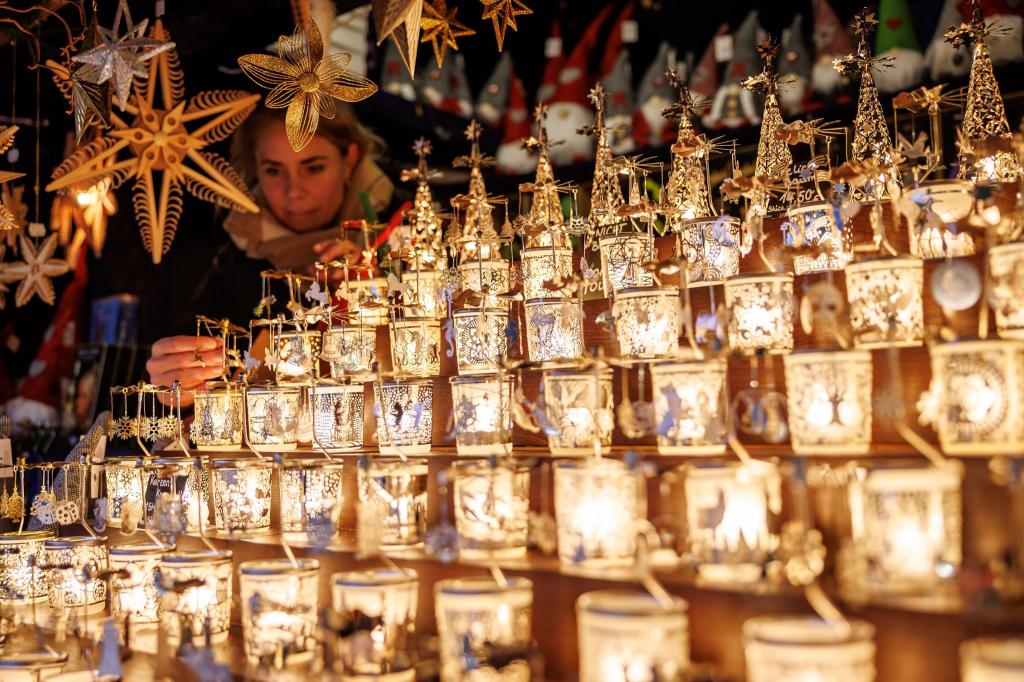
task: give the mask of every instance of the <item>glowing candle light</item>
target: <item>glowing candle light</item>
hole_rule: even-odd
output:
[[[765,616],[748,619],[743,626],[743,634],[748,682],[827,682],[838,680],[845,682],[873,682],[875,678],[875,658],[874,627],[865,621],[850,620],[850,632],[844,635],[824,621],[814,617],[794,616]]]
[[[699,362],[664,361],[651,364],[658,449],[659,454],[715,455],[725,452],[726,426],[726,377],[727,363],[723,358]]]
[[[130,457],[106,458],[104,469],[107,495],[108,525],[117,528],[121,527],[121,517],[127,506],[137,522],[141,519],[142,506],[144,498],[144,471],[138,458]]]
[[[654,248],[654,235],[644,232],[622,232],[599,237],[599,246],[605,291],[610,294],[624,288],[647,287],[654,285],[654,274],[645,269],[644,265],[653,260]]]
[[[276,381],[279,385],[306,385],[315,374],[315,366],[318,361],[322,347],[321,333],[317,331],[295,331],[293,332],[282,332],[276,335],[275,343],[276,355],[274,368]]]
[[[111,569],[118,572],[111,577],[111,614],[119,621],[129,617],[134,624],[158,623],[159,595],[155,581],[162,557],[165,553],[174,551],[174,545],[167,545],[151,543],[140,543],[109,548],[109,564]]]
[[[363,385],[358,383],[350,384],[321,380],[311,397],[314,443],[316,449],[322,448],[330,452],[343,452],[361,449],[363,442],[364,391]]]
[[[69,608],[79,612],[93,613],[104,610],[107,593],[107,584],[105,579],[98,577],[88,578],[87,574],[94,576],[108,568],[107,537],[67,536],[43,541],[43,564],[49,586],[48,595],[50,607],[56,609]]]
[[[374,326],[356,324],[334,324],[324,334],[324,347],[323,358],[329,362],[331,377],[338,380],[350,374],[365,373],[371,371],[372,364],[376,356],[376,331]]]
[[[464,308],[453,313],[453,322],[455,330],[455,351],[459,375],[491,373],[499,370],[507,355],[508,345],[507,331],[509,314],[507,310],[502,308]]]
[[[491,455],[512,453],[512,427],[511,404],[514,383],[512,377],[507,375],[480,376],[451,377],[454,430],[458,455]]]
[[[507,463],[494,463],[484,460],[457,463],[454,485],[454,500],[456,527],[460,537],[460,554],[465,558],[525,556],[527,546],[530,470]]]
[[[611,309],[614,322],[615,334],[620,346],[620,356],[630,359],[650,359],[669,358],[678,354],[680,327],[680,305],[677,287],[667,287],[628,288],[617,291],[614,296]]]
[[[850,307],[850,321],[855,343],[860,348],[906,347],[920,345],[924,334],[922,293],[923,281],[923,262],[915,258],[882,258],[849,264],[845,270],[848,303]]]
[[[43,541],[53,538],[55,533],[51,531],[27,531],[20,533],[12,532],[0,534],[0,598],[15,604],[23,604],[47,598],[49,590],[43,573],[44,557]]]
[[[359,468],[359,481],[360,523],[372,523],[379,533],[380,546],[385,549],[399,549],[417,545],[423,542],[425,536],[427,505],[427,483],[428,469],[426,460],[403,460],[395,458],[374,458]]]
[[[395,379],[374,384],[374,397],[379,450],[382,454],[397,455],[425,454],[430,451],[432,442],[432,414],[433,382],[429,379]]]
[[[242,562],[239,567],[239,582],[243,644],[246,657],[254,664],[289,665],[311,661],[318,649],[318,588],[319,564],[318,560],[302,558],[296,567],[289,559],[259,560]]]
[[[441,292],[444,288],[443,279],[444,273],[436,270],[429,270],[417,269],[403,272],[401,276],[401,282],[406,286],[407,296],[404,302],[409,305],[419,306],[416,314],[423,317],[437,319],[443,319],[447,313],[447,305],[441,297]]]
[[[440,375],[441,335],[440,323],[437,319],[415,318],[405,318],[394,322],[390,325],[392,357],[395,371],[410,376],[425,377]]]
[[[210,526],[209,510],[209,470],[196,458],[168,458],[149,459],[144,466],[146,519],[149,529],[170,535],[188,532],[195,532]],[[180,525],[183,519],[184,525],[175,531],[174,526]]]
[[[710,217],[683,221],[679,234],[682,255],[686,258],[688,284],[695,285],[716,283],[739,274],[741,227],[739,218],[727,216]]]
[[[296,449],[298,441],[298,427],[300,408],[300,387],[279,387],[272,385],[250,385],[245,390],[247,435],[248,443],[255,451],[279,451]]]
[[[583,305],[576,299],[559,298],[527,299],[525,307],[527,351],[530,362],[545,362],[581,358],[584,350],[583,327]]]
[[[573,275],[573,252],[571,248],[565,247],[532,247],[521,250],[523,278],[523,295],[527,299],[550,297],[558,295],[566,296],[571,295],[566,289],[557,289],[553,291],[544,285],[549,282],[559,280],[567,280]]]
[[[331,578],[333,609],[346,621],[363,617],[368,619],[372,625],[371,629],[352,634],[339,644],[338,658],[344,675],[353,677],[368,676],[388,682],[415,682],[415,672],[409,654],[413,649],[419,583],[417,573],[411,569],[380,568],[361,571],[336,572]]]
[[[1004,637],[984,637],[965,642],[960,648],[961,674],[961,682],[1018,682],[1024,678],[1024,639]]]
[[[748,353],[763,349],[773,352],[785,352],[793,349],[793,326],[794,314],[793,291],[793,275],[789,273],[742,275],[727,279],[724,286],[726,306],[729,310],[728,337],[730,348]]]
[[[867,453],[870,447],[872,423],[872,353],[866,351],[824,351],[798,352],[784,357],[787,394],[789,424],[793,451],[798,454],[842,455]]]
[[[287,459],[282,464],[280,480],[281,518],[281,530],[285,532],[308,532],[330,537],[337,533],[343,505],[343,462],[320,459]]]
[[[611,370],[605,369],[596,374],[591,370],[557,369],[544,372],[543,392],[547,417],[558,433],[548,435],[550,453],[558,455],[581,455],[594,454],[596,450],[604,454],[610,452],[612,434],[614,429],[612,375]]]
[[[794,258],[794,270],[797,275],[826,271],[842,270],[853,258],[852,241],[836,224],[834,206],[823,201],[799,206],[788,210],[787,215],[790,224],[793,228],[793,245],[805,249],[814,249],[819,251],[818,255],[797,254]]]
[[[232,581],[232,553],[200,550],[168,552],[160,560],[159,579],[165,585],[189,585],[180,591],[169,590],[160,601],[159,619],[167,628],[169,639],[173,641],[180,640],[183,631],[187,629],[190,633],[194,644],[201,645],[205,638],[208,627],[212,643],[227,640],[231,611]]]
[[[194,418],[190,431],[191,440],[199,450],[238,450],[242,443],[243,409],[243,391],[231,384],[223,382],[207,382],[204,388],[194,390]]]
[[[463,290],[471,290],[484,295],[480,305],[487,307],[498,307],[503,302],[496,295],[507,292],[510,288],[510,267],[508,262],[499,258],[489,260],[491,246],[481,245],[481,255],[484,260],[464,260],[459,264],[458,269]]]
[[[991,281],[989,298],[995,318],[997,333],[1004,338],[1024,338],[1024,296],[1020,293],[1024,291],[1024,243],[1015,242],[992,247],[988,253],[989,276]]]
[[[266,460],[242,459],[223,459],[212,461],[212,477],[214,496],[215,524],[217,531],[236,532],[267,531],[270,527],[271,507],[271,487],[273,463]]]

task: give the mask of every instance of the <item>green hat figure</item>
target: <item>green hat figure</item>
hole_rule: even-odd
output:
[[[877,57],[885,59],[888,64],[873,69],[877,87],[884,92],[897,92],[909,89],[920,82],[924,67],[924,58],[914,28],[908,5],[907,0],[881,0],[878,9],[878,26],[875,44],[875,53]]]

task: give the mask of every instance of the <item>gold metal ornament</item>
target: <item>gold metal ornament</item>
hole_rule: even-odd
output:
[[[424,4],[423,0],[372,0],[372,11],[378,45],[390,36],[397,47],[400,56],[411,77],[414,77],[416,61],[420,39],[421,21]]]
[[[315,23],[311,22],[304,27],[297,26],[291,36],[281,36],[278,41],[278,57],[262,54],[248,54],[238,58],[238,64],[246,75],[257,84],[270,90],[265,102],[267,108],[287,108],[286,129],[288,140],[293,150],[297,152],[307,145],[315,133],[320,115],[331,120],[336,114],[335,98],[349,103],[360,101],[375,93],[378,87],[366,78],[347,72],[352,54],[340,52],[324,56],[323,40]]]
[[[457,38],[475,35],[476,31],[456,20],[457,7],[448,8],[445,0],[435,0],[424,4],[420,24],[422,31],[420,43],[430,42],[434,51],[436,62],[439,68],[443,65],[445,55],[448,48],[458,51]]]
[[[532,14],[534,12],[520,0],[480,0],[484,6],[482,20],[490,19],[493,25],[498,51],[502,52],[507,29],[510,28],[514,31],[518,31],[516,17]]]
[[[765,101],[760,130],[760,137],[755,166],[755,174],[776,178],[787,174],[793,160],[788,145],[776,136],[776,131],[783,123],[778,101],[779,77],[775,68],[775,61],[780,48],[778,41],[770,36],[758,45],[757,50],[764,64],[762,72],[758,75],[745,78],[741,83],[742,88],[765,95]]]

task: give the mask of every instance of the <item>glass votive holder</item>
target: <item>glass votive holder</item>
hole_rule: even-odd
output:
[[[870,448],[872,431],[872,352],[865,350],[845,351],[800,351],[784,357],[785,375],[787,389],[787,409],[792,448],[795,454],[822,455],[847,455],[866,454]]]
[[[48,587],[44,571],[45,562],[44,553],[44,542],[55,537],[54,531],[25,531],[20,533],[14,532],[0,533],[0,597],[3,601],[17,605],[31,603],[48,597]]]
[[[59,680],[62,675],[62,671],[67,664],[69,656],[67,652],[59,652],[49,649],[39,651],[7,652],[0,656],[0,678],[7,682],[38,682],[52,679]],[[92,673],[88,671],[89,679],[93,678]]]
[[[392,322],[389,326],[391,334],[391,346],[394,372],[416,377],[436,376],[440,374],[441,338],[440,322],[436,319],[420,318],[405,318]]]
[[[296,449],[298,440],[298,427],[300,407],[300,387],[284,387],[271,385],[250,385],[245,390],[247,444],[255,451],[280,451]]]
[[[462,455],[491,455],[508,454],[512,452],[512,427],[511,404],[514,382],[512,375],[496,374],[451,377],[453,424],[457,454]]]
[[[853,259],[852,238],[841,230],[836,223],[834,206],[826,202],[816,202],[791,208],[787,212],[788,221],[792,231],[792,246],[804,250],[813,249],[819,251],[817,256],[799,253],[793,257],[794,272],[798,275],[820,272],[841,270]]]
[[[760,349],[772,352],[787,352],[793,348],[794,304],[793,274],[789,273],[772,273],[768,274],[741,275],[727,279],[724,285],[725,301],[730,313],[728,317],[728,339],[731,350],[753,353]]]
[[[547,418],[557,432],[548,435],[549,451],[555,455],[581,455],[606,454],[610,452],[614,423],[612,373],[610,369],[603,369],[596,373],[592,370],[564,369],[545,370],[543,377],[543,393]]]
[[[376,423],[379,451],[386,455],[408,455],[429,453],[432,442],[432,415],[433,381],[429,379],[395,379],[390,381],[374,382],[375,409],[377,416]]]
[[[504,308],[465,308],[453,312],[453,322],[455,330],[455,351],[458,371],[460,375],[491,373],[500,370],[507,355],[508,341],[506,334],[508,323],[508,310]]]
[[[576,601],[580,679],[590,682],[630,682],[634,680],[679,680],[689,665],[689,649],[687,603],[678,597],[671,597],[671,605],[662,605],[648,593],[622,590],[602,590],[583,593]]]
[[[218,531],[233,533],[238,532],[265,531],[269,529],[271,517],[271,491],[273,464],[270,460],[245,459],[213,459],[211,476],[213,484],[215,519],[215,526]]]
[[[544,284],[557,280],[568,280],[573,275],[573,252],[571,247],[548,247],[525,248],[521,251],[523,278],[523,294],[525,299],[529,299],[562,296],[570,296],[571,292],[565,289],[550,289]]]
[[[990,283],[989,302],[994,313],[997,334],[1004,338],[1024,338],[1024,301],[1018,292],[1024,289],[1024,242],[1013,242],[992,247],[988,252],[988,260]]]
[[[1024,639],[1008,637],[983,637],[964,642],[960,647],[961,682],[1018,682],[1024,678]]]
[[[314,559],[300,558],[294,563],[288,559],[278,559],[246,561],[238,565],[243,647],[248,660],[255,664],[291,665],[309,662],[319,651],[318,588],[320,563]]]
[[[556,462],[554,480],[558,555],[563,564],[591,568],[624,567],[633,565],[639,524],[646,516],[646,490],[644,478],[638,473],[630,470],[619,460],[594,458],[585,460]]]
[[[211,642],[221,642],[227,639],[231,614],[233,566],[231,551],[196,550],[168,552],[162,556],[159,566],[159,580],[167,589],[159,603],[159,621],[166,627],[169,640],[179,641],[186,630],[190,633],[193,644],[200,645],[204,642],[208,629]],[[175,585],[182,587],[174,590]]]
[[[778,545],[777,535],[772,532],[769,513],[778,516],[781,512],[781,475],[776,466],[768,462],[758,461],[750,464],[738,462],[708,462],[683,466],[685,506],[687,523],[686,542],[687,550],[694,558],[700,578],[715,583],[750,583],[759,581],[771,553]]]
[[[545,362],[561,360],[574,360],[583,356],[584,349],[583,326],[583,306],[576,298],[545,298],[525,301],[526,336],[528,359],[533,362]]]
[[[864,621],[851,619],[849,632],[839,631],[818,617],[802,616],[761,616],[747,619],[742,626],[748,682],[802,682],[840,680],[844,682],[875,682],[875,658],[874,626]]]
[[[599,248],[605,291],[609,295],[622,289],[638,287],[651,287],[654,283],[653,273],[643,267],[653,259],[654,251],[654,234],[643,232],[620,232],[599,237]]]
[[[104,577],[89,577],[107,569],[108,562],[107,537],[67,536],[43,541],[43,565],[45,569],[49,604],[52,609],[71,609],[81,612],[92,613],[104,610],[107,593],[107,583]]]
[[[444,275],[441,271],[417,269],[401,273],[401,283],[406,286],[407,294],[403,301],[407,305],[419,306],[415,314],[420,317],[436,319],[443,319],[447,314],[447,306],[441,295],[444,286],[443,281]]]
[[[914,195],[921,194],[923,199],[930,200],[931,208],[940,218],[946,224],[959,222],[969,215],[974,204],[974,184],[968,181],[955,179],[926,180],[918,186],[906,191]]]
[[[456,527],[460,540],[460,554],[464,559],[525,556],[527,547],[530,475],[529,469],[512,463],[476,460],[457,463],[454,484],[454,504]]]
[[[1009,339],[959,341],[930,346],[932,378],[930,387],[922,401],[925,405],[921,415],[921,422],[932,422],[943,451],[951,455],[988,455],[1018,453],[1024,449],[1024,341]]]
[[[962,559],[962,503],[961,486],[963,466],[952,459],[942,468],[925,463],[902,465],[884,464],[856,467],[847,486],[851,534],[842,551],[839,575],[844,589],[879,594],[929,593],[958,574]]]
[[[682,222],[679,234],[681,252],[686,259],[687,275],[687,284],[692,285],[717,283],[725,279],[739,274],[741,229],[740,220],[730,215],[687,220]]]
[[[316,367],[322,347],[322,337],[320,331],[283,331],[276,334],[274,340],[276,352],[276,358],[274,367],[276,383],[281,386],[292,385],[306,385],[316,373]]]
[[[335,612],[346,622],[365,621],[365,627],[348,635],[340,644],[337,659],[345,679],[373,679],[391,682],[415,682],[415,670],[410,655],[415,645],[414,639],[419,585],[417,573],[411,569],[378,568],[368,570],[340,572],[332,575],[332,605]]]
[[[134,520],[140,523],[145,489],[144,470],[138,457],[111,457],[106,459],[104,465],[107,499],[108,525],[117,528],[121,527],[122,516],[126,506],[131,508],[137,516]]]
[[[611,309],[616,337],[618,341],[622,358],[643,360],[668,358],[676,356],[679,350],[680,320],[681,309],[678,288],[673,286],[630,288],[621,289],[614,294]]]
[[[311,401],[314,441],[314,446],[330,452],[349,452],[361,449],[363,445],[364,415],[364,389],[361,383],[353,384],[322,380],[316,386]]]
[[[339,288],[339,296],[345,298],[350,301],[349,311],[359,324],[371,327],[388,324],[389,318],[389,311],[387,305],[388,283],[386,278],[381,277],[366,279],[350,280]],[[347,295],[344,288],[348,289]]]
[[[308,532],[327,537],[337,534],[343,506],[343,462],[339,460],[311,459],[286,459],[281,463],[280,480],[280,522],[282,532]]]
[[[155,581],[163,554],[174,551],[175,546],[153,543],[140,543],[109,547],[109,563],[111,571],[117,571],[111,577],[111,613],[119,623],[128,619],[134,624],[151,624],[159,622],[158,612],[160,596]]]
[[[162,457],[146,461],[144,466],[146,519],[148,528],[166,535],[173,535],[196,532],[209,528],[209,471],[198,458],[176,457]]]
[[[480,305],[484,307],[498,307],[501,300],[497,296],[510,290],[510,266],[508,262],[499,258],[492,260],[466,260],[461,262],[458,267],[462,289],[474,291],[484,295]]]
[[[359,467],[359,484],[360,522],[362,526],[364,517],[379,531],[380,545],[383,549],[401,549],[418,545],[424,541],[426,531],[427,507],[428,467],[426,459],[403,460],[396,458],[368,458],[365,465]]]
[[[683,362],[675,361],[656,362],[651,365],[658,452],[664,455],[717,455],[725,452],[727,435],[726,414],[726,383],[727,363],[724,358],[702,361]]]
[[[358,324],[334,324],[324,334],[324,359],[329,362],[331,378],[340,379],[350,375],[370,372],[376,356],[376,327]]]
[[[850,307],[850,321],[856,347],[864,348],[906,347],[920,345],[924,332],[922,295],[923,279],[923,262],[916,258],[883,258],[849,264],[845,269],[848,302]]]
[[[974,204],[973,183],[956,179],[926,181],[917,187],[905,189],[909,200],[922,205],[926,202],[930,202],[930,209],[936,213],[940,220],[938,224],[929,224],[920,229],[908,221],[908,242],[910,254],[916,257],[928,259],[961,257],[973,255],[975,251],[974,239],[968,231],[958,232],[951,228],[953,224],[967,217]]]
[[[499,672],[487,655],[493,646],[506,651],[528,651],[531,643],[533,588],[531,580],[520,577],[510,577],[505,584],[500,584],[488,577],[474,577],[439,581],[434,585],[436,618],[439,640],[441,670],[440,679],[446,681],[481,679],[499,679]],[[523,659],[510,662],[500,670],[500,679],[506,682],[528,682],[531,678],[529,662]]]
[[[242,444],[243,410],[243,391],[232,384],[225,382],[207,382],[205,387],[194,389],[194,417],[190,430],[191,442],[200,450],[238,450]]]

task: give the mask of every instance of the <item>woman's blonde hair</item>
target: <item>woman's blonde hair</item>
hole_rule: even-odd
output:
[[[255,156],[256,142],[266,125],[276,122],[284,122],[287,109],[270,109],[264,106],[259,106],[241,125],[232,136],[230,152],[232,163],[239,172],[248,187],[255,190],[258,184],[257,163]],[[330,119],[320,117],[315,134],[337,147],[344,157],[347,152],[350,144],[356,144],[360,158],[367,154],[375,155],[384,148],[383,140],[361,124],[348,104],[336,101],[336,115]]]

